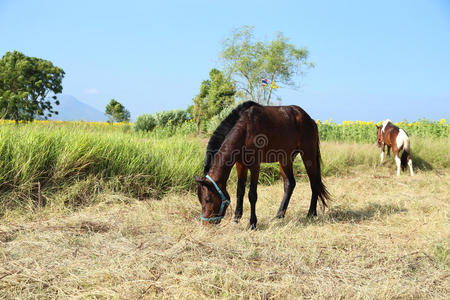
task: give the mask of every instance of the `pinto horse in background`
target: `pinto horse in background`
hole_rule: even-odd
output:
[[[297,106],[263,106],[252,101],[248,101],[236,107],[221,123],[210,138],[207,148],[203,177],[196,177],[198,197],[202,207],[201,218],[203,224],[212,223],[219,223],[224,216],[230,201],[230,197],[226,189],[227,181],[233,166],[236,165],[238,181],[237,186],[237,201],[234,221],[238,222],[241,218],[243,213],[243,200],[248,171],[250,169],[250,189],[248,195],[251,207],[250,228],[256,228],[257,220],[255,209],[257,200],[257,186],[261,163],[279,162],[281,174],[284,180],[284,195],[276,216],[280,219],[284,217],[293,191],[296,184],[293,171],[293,162],[298,153],[302,157],[310,182],[312,194],[308,217],[316,216],[317,201],[319,197],[323,205],[326,206],[326,200],[330,198],[325,186],[322,182],[320,164],[321,164],[318,129],[316,123],[304,110]]]
[[[377,126],[377,141],[378,145],[382,150],[380,156],[381,158],[380,163],[383,163],[385,146],[387,146],[387,153],[390,157],[390,149],[391,147],[394,154],[395,160],[397,167],[397,176],[401,175],[400,174],[400,166],[403,171],[406,167],[406,165],[409,165],[411,177],[414,175],[411,157],[410,145],[410,141],[408,135],[404,130],[399,128],[392,123],[388,118],[387,120],[383,121],[382,126]],[[402,149],[403,151],[400,160],[399,153]]]

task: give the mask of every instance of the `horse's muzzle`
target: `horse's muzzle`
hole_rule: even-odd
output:
[[[220,223],[221,221],[222,220],[218,220],[206,221],[202,220],[202,225],[216,225]]]

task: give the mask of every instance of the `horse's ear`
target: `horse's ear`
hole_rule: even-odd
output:
[[[194,176],[194,179],[196,182],[202,184],[200,183],[204,183],[205,180],[203,180],[205,179],[198,176]]]
[[[378,129],[382,127],[375,124],[377,128]]]
[[[205,177],[194,176],[194,179],[198,185],[202,185],[207,187],[209,188],[213,188],[213,185],[208,181],[207,181]]]

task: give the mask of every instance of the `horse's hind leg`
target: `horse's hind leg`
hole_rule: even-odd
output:
[[[411,156],[408,152],[407,163],[410,169],[410,175],[413,176],[414,176],[413,166]]]
[[[309,177],[312,193],[309,211],[308,212],[307,217],[317,216],[317,202],[319,194],[318,187],[321,181],[320,175],[320,171],[318,163],[317,151],[312,145],[308,147],[303,149],[302,150],[302,157],[308,177]]]
[[[287,209],[291,196],[296,184],[293,172],[293,164],[291,160],[290,162],[286,163],[280,162],[280,169],[282,176],[284,180],[284,195],[278,211],[276,217],[279,218],[283,218]]]
[[[248,193],[251,209],[250,223],[249,225],[250,229],[254,229],[256,228],[257,220],[256,213],[257,191],[257,186],[259,175],[260,170],[260,166],[258,165],[250,169],[251,175],[249,194]]]
[[[397,176],[400,176],[401,160],[398,155],[399,154],[398,152],[400,151],[392,151],[394,152],[395,160],[397,168]]]
[[[243,200],[245,192],[245,187],[247,178],[248,168],[239,163],[236,163],[236,167],[238,179],[237,190],[237,197],[235,213],[234,221],[237,223],[241,219],[243,212]]]

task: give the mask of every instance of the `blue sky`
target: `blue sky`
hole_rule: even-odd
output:
[[[396,120],[426,118],[435,119],[450,118],[450,0],[402,1],[192,1],[50,1],[0,0],[0,56],[7,51],[18,50],[28,55],[47,59],[65,70],[66,74],[63,84],[65,94],[69,94],[102,111],[111,98],[115,98],[129,109],[134,119],[138,114],[178,108],[186,108],[198,92],[201,81],[207,78],[211,68],[221,66],[218,57],[222,41],[231,35],[232,30],[243,25],[253,25],[258,39],[271,40],[279,30],[296,46],[309,48],[310,59],[317,66],[300,79],[301,88],[297,90],[279,89],[283,104],[295,104],[301,106],[314,118],[323,120],[331,118],[339,122],[343,120],[378,120],[389,118]]]

